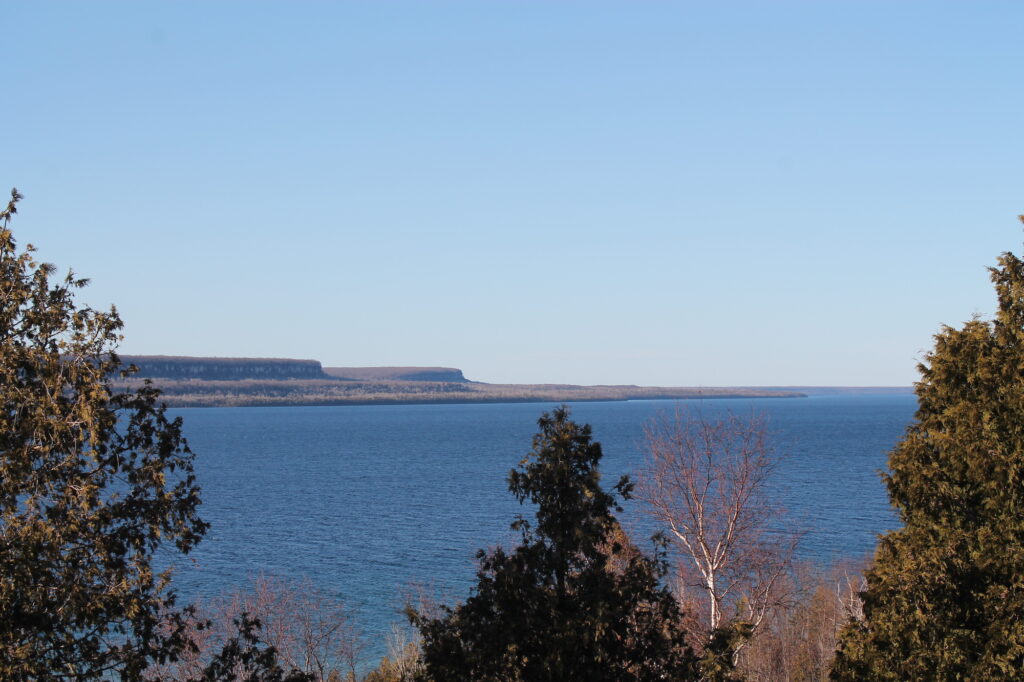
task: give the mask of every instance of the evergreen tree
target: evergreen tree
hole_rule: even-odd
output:
[[[936,336],[936,346],[919,368],[922,376],[916,387],[919,404],[916,421],[890,455],[886,484],[904,527],[881,538],[864,594],[864,621],[850,624],[843,633],[833,672],[835,680],[991,680],[1024,678],[1024,262],[1007,252],[990,272],[998,295],[998,311],[991,322],[974,319],[960,329],[946,328]]]
[[[14,190],[9,205],[0,214],[0,680],[100,679],[113,676],[137,680],[152,662],[173,658],[186,644],[183,619],[174,610],[175,596],[168,586],[169,572],[158,572],[153,560],[158,549],[188,552],[200,539],[207,527],[198,517],[199,491],[193,477],[193,456],[181,434],[181,419],[168,420],[153,388],[115,394],[108,380],[122,369],[114,350],[122,323],[114,310],[103,312],[76,305],[73,293],[88,282],[71,274],[54,282],[52,265],[35,262],[31,245],[19,253],[9,226],[20,195]]]
[[[610,493],[602,489],[597,465],[602,455],[600,445],[592,441],[589,426],[579,426],[570,420],[567,407],[542,416],[531,454],[509,476],[509,489],[521,503],[528,501],[538,505],[533,522],[520,517],[511,526],[521,533],[522,543],[509,553],[499,548],[489,553],[479,552],[478,586],[464,604],[444,610],[438,619],[412,613],[423,638],[424,680],[528,681],[533,682],[574,680],[609,681],[695,679],[693,655],[684,642],[677,603],[668,591],[659,586],[663,565],[617,540],[615,512],[620,510],[615,497],[628,498],[632,484],[624,476]]]

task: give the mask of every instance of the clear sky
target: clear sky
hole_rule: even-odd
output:
[[[95,307],[117,306],[126,323],[124,353],[314,358],[328,365],[445,365],[488,382],[635,383],[649,385],[901,385],[916,379],[915,365],[941,326],[992,313],[995,303],[986,270],[1003,250],[1020,250],[1024,191],[1024,2],[637,2],[479,1],[247,2],[9,2],[3,8],[0,187],[17,186],[24,194],[14,234],[37,245],[43,259],[93,279],[80,298]]]

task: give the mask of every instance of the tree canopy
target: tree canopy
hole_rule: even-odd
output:
[[[160,571],[154,560],[159,549],[188,553],[208,528],[198,515],[199,489],[193,476],[193,455],[182,435],[180,419],[170,419],[157,401],[157,392],[147,385],[135,392],[115,392],[108,382],[123,372],[115,350],[122,324],[115,309],[105,312],[76,304],[74,293],[88,282],[71,273],[56,279],[53,265],[36,262],[32,245],[19,252],[9,225],[21,195],[12,190],[11,201],[0,214],[0,678],[9,680],[96,679],[114,672],[123,679],[137,679],[151,663],[172,657],[186,645],[168,570]]]
[[[576,679],[597,681],[662,680],[695,679],[694,658],[684,641],[679,610],[673,596],[658,583],[664,572],[663,564],[638,552],[617,531],[618,499],[628,498],[632,486],[625,476],[608,492],[601,487],[598,464],[602,454],[600,445],[591,439],[591,429],[570,421],[568,409],[562,406],[539,420],[540,432],[534,437],[533,450],[509,476],[509,489],[521,503],[530,502],[537,506],[532,522],[520,516],[511,526],[521,534],[521,544],[508,553],[500,548],[479,554],[478,584],[466,602],[453,608],[443,608],[438,618],[412,614],[423,638],[423,660],[428,680],[528,680],[536,682]]]
[[[915,385],[919,403],[916,420],[890,455],[886,484],[904,527],[882,537],[864,591],[864,621],[851,624],[843,634],[833,673],[836,680],[976,679],[1019,679],[1024,672],[1024,480],[1024,262],[1007,252],[991,270],[999,307],[993,320],[972,319],[960,329],[944,328],[935,338],[935,347],[920,366],[921,380]]]

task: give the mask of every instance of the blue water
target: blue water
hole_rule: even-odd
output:
[[[474,583],[476,550],[513,541],[508,525],[521,508],[506,490],[506,474],[528,453],[539,415],[554,405],[532,404],[179,409],[193,450],[203,498],[202,515],[213,527],[189,558],[177,561],[176,585],[185,597],[211,595],[242,584],[257,573],[309,578],[326,592],[358,607],[360,624],[371,640],[368,658],[382,655],[381,634],[401,618],[397,613],[410,584],[429,585],[458,598]],[[801,526],[810,528],[801,550],[803,557],[823,562],[863,556],[873,549],[877,534],[897,525],[877,472],[885,466],[886,455],[911,420],[916,404],[913,395],[855,395],[781,399],[580,403],[572,406],[574,420],[590,423],[605,452],[602,467],[609,487],[621,474],[634,472],[642,463],[643,424],[678,405],[701,410],[707,418],[728,410],[741,415],[757,411],[767,415],[779,450],[787,455],[776,477],[775,493]],[[626,504],[625,521],[644,535],[650,527],[635,501]]]

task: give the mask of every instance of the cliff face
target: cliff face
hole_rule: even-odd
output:
[[[415,381],[438,382],[456,382],[463,383],[468,382],[460,369],[443,367],[327,367],[322,370],[328,375],[339,378],[363,381]]]
[[[134,364],[141,370],[134,376],[138,378],[181,380],[227,381],[238,380],[333,380],[372,381],[404,381],[456,383],[469,383],[460,369],[444,367],[337,367],[323,368],[319,361],[269,358],[231,358],[141,355],[121,355],[123,365]]]
[[[139,378],[226,380],[266,379],[271,380],[302,379],[329,379],[318,360],[309,360],[248,358],[219,358],[164,356],[128,356],[121,356],[122,364],[135,364],[140,370],[135,376]]]

